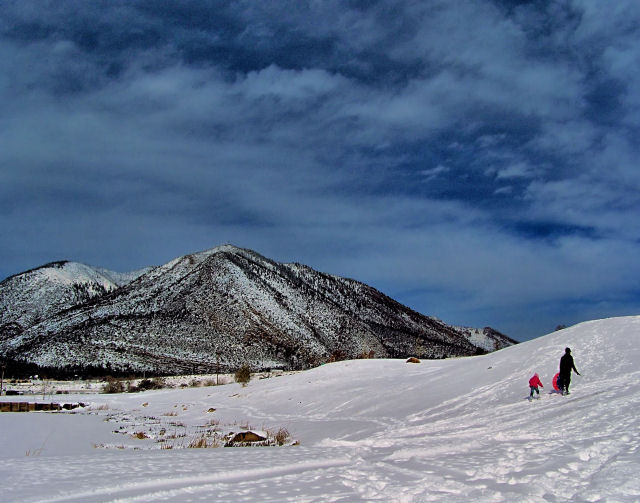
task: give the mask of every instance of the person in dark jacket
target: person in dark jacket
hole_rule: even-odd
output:
[[[561,357],[560,362],[559,376],[558,380],[561,384],[561,393],[569,395],[569,387],[571,379],[571,371],[573,370],[577,375],[581,375],[577,370],[574,363],[570,348],[567,347],[565,350],[565,354]]]

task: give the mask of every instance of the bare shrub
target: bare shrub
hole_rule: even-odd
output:
[[[273,437],[277,445],[281,446],[285,444],[289,441],[291,437],[289,431],[285,428],[280,428],[274,435]]]
[[[103,393],[120,393],[124,392],[125,388],[124,381],[112,377],[108,377],[106,383],[103,387]]]
[[[234,377],[236,382],[241,383],[244,387],[250,382],[251,376],[251,370],[248,365],[244,364],[235,372]]]
[[[138,385],[138,389],[141,391],[145,390],[160,389],[165,386],[164,380],[161,378],[156,378],[152,379],[143,379]]]
[[[154,389],[159,389],[171,387],[164,378],[160,377],[156,377],[152,379],[152,380],[154,387]]]
[[[330,356],[327,361],[327,363],[332,363],[340,361],[343,361],[347,359],[347,355],[344,351],[340,350],[335,350]]]
[[[139,382],[137,386],[133,385],[130,382],[127,391],[131,393],[136,392],[149,390],[160,389],[167,387],[166,381],[163,378],[158,377],[151,379],[143,379]]]

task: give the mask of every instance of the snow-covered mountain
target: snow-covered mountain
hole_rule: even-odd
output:
[[[42,266],[7,278],[0,283],[0,338],[4,338],[21,332],[60,311],[86,302],[92,299],[113,291],[148,271],[148,269],[127,273],[119,273],[70,261],[51,262]]]
[[[495,330],[490,327],[480,328],[463,327],[462,326],[453,328],[455,328],[463,333],[467,340],[482,350],[487,352],[491,352],[514,344],[514,340]]]
[[[304,265],[276,263],[252,251],[227,245],[181,257],[151,270],[118,288],[110,288],[105,274],[90,283],[97,295],[86,295],[78,303],[34,323],[24,324],[22,331],[5,328],[14,320],[5,321],[0,349],[6,356],[51,367],[85,367],[89,365],[120,371],[130,370],[168,373],[213,371],[220,364],[222,369],[234,369],[245,363],[254,368],[306,368],[333,359],[353,358],[365,354],[380,357],[403,357],[412,355],[429,358],[468,355],[500,348],[515,342],[491,330],[485,330],[480,340],[475,331],[450,326],[435,318],[424,316],[402,305],[363,283],[318,272]],[[43,269],[51,277],[55,268]],[[28,290],[41,291],[40,283]],[[70,281],[72,293],[76,288],[76,281]],[[30,316],[26,313],[17,319],[23,320]]]

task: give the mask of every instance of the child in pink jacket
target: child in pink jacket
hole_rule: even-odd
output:
[[[534,395],[534,391],[536,392],[538,397],[539,397],[539,391],[538,387],[544,387],[537,373],[536,373],[530,378],[529,382],[530,390],[530,400]]]

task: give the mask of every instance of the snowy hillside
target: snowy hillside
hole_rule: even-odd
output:
[[[7,459],[0,466],[4,497],[9,501],[44,502],[224,501],[235,502],[514,502],[640,502],[640,386],[640,316],[589,322],[483,356],[408,364],[401,360],[365,360],[337,362],[304,372],[251,382],[245,389],[236,384],[195,389],[157,391],[135,394],[64,397],[92,402],[81,414],[0,414],[0,457]],[[250,428],[264,430],[286,428],[301,445],[280,447],[188,449],[189,437],[172,449],[163,449],[159,431],[195,436],[211,430]],[[564,396],[551,392],[551,381],[566,346],[571,347],[580,376],[573,376],[572,395]],[[527,381],[533,372],[539,372],[545,386],[539,400],[529,401]]]
[[[486,332],[480,344],[464,330],[411,310],[363,283],[322,273],[300,264],[280,264],[252,251],[226,245],[181,257],[150,271],[108,295],[103,295],[50,316],[23,331],[7,331],[0,339],[0,352],[14,359],[54,368],[71,367],[80,372],[89,365],[111,371],[167,373],[211,372],[221,364],[225,370],[234,370],[246,363],[255,369],[272,368],[303,369],[334,359],[354,358],[364,354],[379,357],[415,356],[429,358],[469,355],[506,346],[516,342],[494,331]]]

